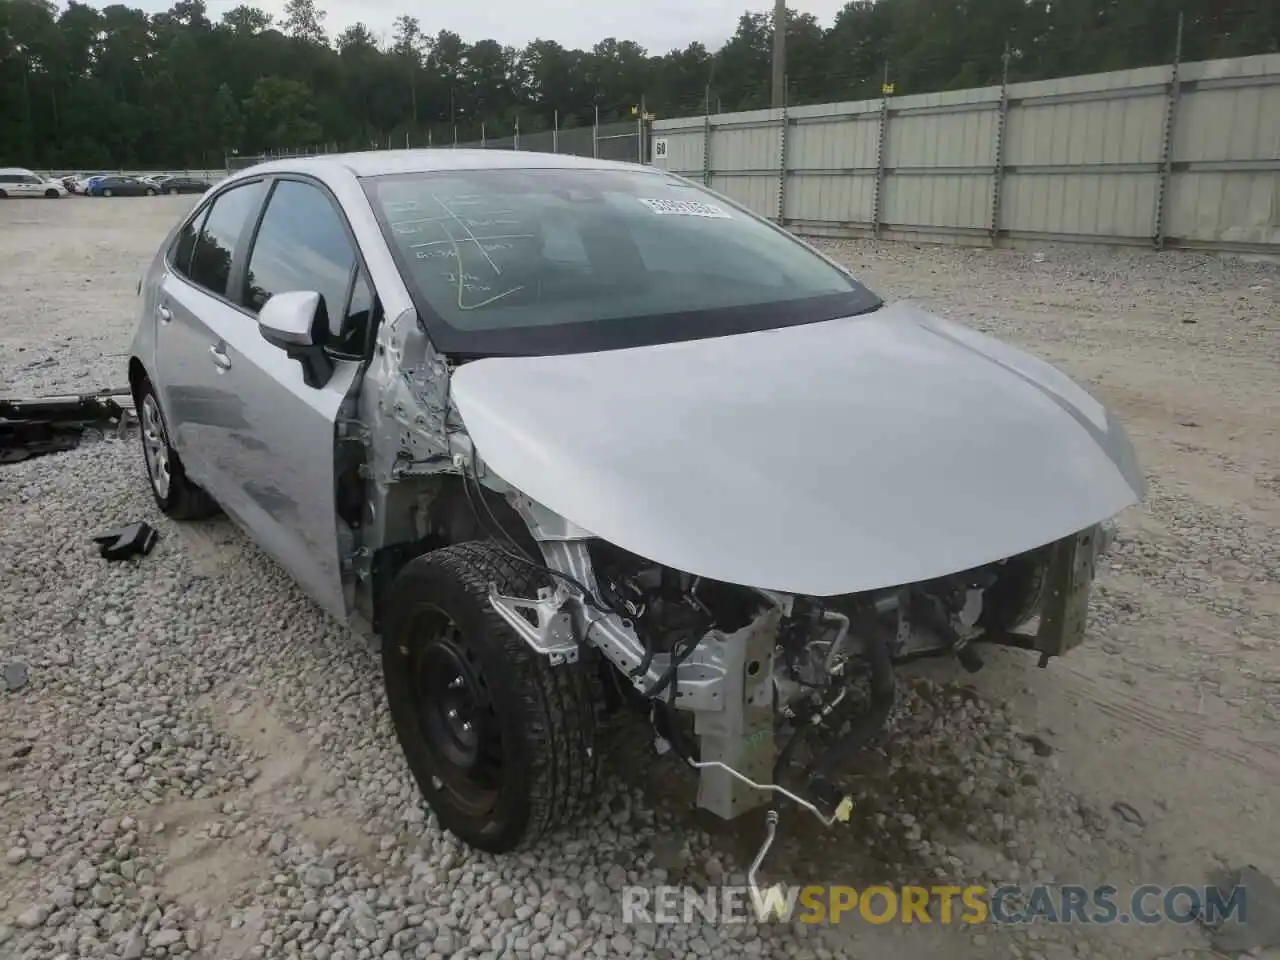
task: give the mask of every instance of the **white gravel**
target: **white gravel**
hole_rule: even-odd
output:
[[[1205,943],[1195,929],[883,927],[853,922],[823,933],[753,925],[623,926],[617,891],[626,883],[723,882],[741,872],[760,837],[758,820],[726,827],[691,812],[692,782],[663,763],[639,762],[636,731],[619,732],[598,814],[533,854],[502,859],[471,852],[440,831],[413,789],[385,712],[377,661],[366,644],[323,616],[226,520],[179,527],[161,518],[147,493],[136,443],[111,440],[0,469],[0,663],[16,688],[0,694],[0,957],[22,960],[129,957],[283,958],[712,957],[1040,958],[1172,956]],[[863,765],[855,823],[833,834],[786,815],[768,879],[864,883],[971,879],[985,882],[1198,883],[1218,858],[1280,876],[1280,823],[1274,816],[1280,761],[1280,344],[1276,267],[1184,255],[1054,249],[1043,254],[833,244],[883,294],[913,298],[1036,350],[1094,387],[1128,424],[1153,482],[1148,507],[1124,518],[1122,541],[1103,576],[1089,645],[1040,672],[1024,654],[997,650],[975,678],[944,662],[912,670],[887,754]],[[135,283],[159,239],[190,201],[160,198],[0,204],[0,395],[119,386],[135,317]],[[135,518],[155,523],[163,537],[153,554],[133,563],[103,563],[88,537]],[[1141,826],[1111,812],[1119,800],[1141,813]]]

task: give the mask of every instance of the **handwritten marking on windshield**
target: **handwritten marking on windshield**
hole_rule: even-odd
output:
[[[442,216],[414,218],[396,221],[392,226],[398,226],[406,224],[420,224],[446,222],[456,219],[454,216]],[[486,211],[485,216],[501,216],[513,213],[514,211],[506,210]],[[502,222],[507,224],[518,225],[520,221],[511,220]]]
[[[500,235],[464,238],[462,242],[468,242],[473,239],[483,244],[489,241],[497,241],[517,239],[536,239],[533,234],[509,234],[507,235]],[[409,245],[412,250],[422,247],[449,244],[457,245],[458,241],[451,237],[448,239],[422,242]],[[501,249],[508,249],[512,246],[508,244],[497,247]]]
[[[468,305],[463,302],[465,292],[487,292],[492,288],[475,283],[478,278],[469,279],[460,266],[464,263],[460,244],[468,241],[474,244],[483,256],[496,276],[501,277],[502,270],[490,255],[484,244],[484,240],[512,239],[512,237],[490,237],[482,239],[476,235],[462,218],[444,201],[432,194],[433,199],[451,220],[463,228],[467,235],[462,241],[454,237],[447,229],[444,231],[456,254],[460,269],[456,275],[457,303],[458,309],[466,311],[481,308],[523,290],[523,285],[514,287],[477,303]]]

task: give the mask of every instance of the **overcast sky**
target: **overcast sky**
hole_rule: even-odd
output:
[[[768,10],[772,6],[769,0],[554,0],[475,0],[451,5],[394,0],[319,0],[318,6],[328,13],[323,23],[331,37],[356,21],[363,21],[377,34],[384,32],[389,40],[393,21],[402,13],[417,16],[428,35],[448,28],[468,41],[490,38],[520,48],[535,38],[552,39],[569,48],[587,48],[605,37],[635,40],[657,55],[698,40],[715,49],[735,31],[738,17],[747,9]],[[789,0],[789,7],[817,16],[826,27],[847,0]],[[211,20],[217,21],[224,12],[245,1],[279,17],[285,0],[206,0]],[[117,0],[154,13],[170,8],[173,0]],[[112,0],[91,0],[96,7],[107,6]]]

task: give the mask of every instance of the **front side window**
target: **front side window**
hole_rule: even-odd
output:
[[[189,276],[192,281],[219,296],[226,295],[233,257],[238,243],[252,215],[257,211],[264,187],[264,180],[230,188],[215,198],[196,241]]]
[[[356,263],[355,250],[339,214],[330,200],[318,187],[298,181],[282,180],[277,183],[271,194],[249,258],[245,289],[239,301],[255,314],[275,294],[290,291],[315,291],[321,295],[332,335],[340,336]]]
[[[613,348],[718,335],[830,319],[876,309],[879,298],[801,243],[700,188],[653,170],[536,169],[454,170],[370,178],[364,184],[395,256],[441,350],[460,353],[551,353]]]
[[[347,356],[359,356],[364,353],[368,336],[374,324],[374,316],[376,308],[376,297],[366,274],[361,268],[356,275],[341,334],[331,347],[335,352]]]

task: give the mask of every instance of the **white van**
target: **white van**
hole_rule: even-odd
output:
[[[22,168],[0,168],[0,199],[27,197],[43,197],[54,199],[66,196],[67,192],[60,182],[46,180],[30,170]]]

